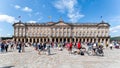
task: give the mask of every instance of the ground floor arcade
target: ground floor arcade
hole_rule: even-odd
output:
[[[35,37],[37,38],[33,37],[29,38],[20,37],[16,37],[15,39],[14,37],[14,41],[18,42],[16,41],[27,42],[33,43],[36,42],[50,42],[48,41],[55,42],[78,42],[76,41],[85,42],[100,42],[109,43],[110,39],[111,38],[106,37],[100,38],[91,38],[93,37],[89,38],[70,38],[64,37],[66,38],[57,37],[59,38],[55,37],[53,38],[49,37],[51,38],[45,37],[39,38]]]

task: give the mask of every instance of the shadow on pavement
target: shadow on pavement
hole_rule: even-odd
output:
[[[52,55],[56,55],[56,53],[51,53],[53,54],[49,54]]]
[[[14,66],[2,66],[4,67],[0,67],[1,68],[14,68]]]

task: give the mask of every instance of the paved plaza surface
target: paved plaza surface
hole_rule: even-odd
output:
[[[31,47],[26,47],[24,53],[18,53],[17,50],[13,52],[4,53],[0,54],[0,68],[120,68],[120,49],[115,49],[111,50],[108,48],[109,49],[104,49],[105,55],[104,57],[96,56],[88,56],[86,53],[85,56],[77,55],[69,54],[67,50],[65,49],[62,51],[60,51],[52,49],[51,53],[53,54],[51,55],[47,55],[42,53],[42,55],[38,55],[38,52],[33,49],[35,48]]]

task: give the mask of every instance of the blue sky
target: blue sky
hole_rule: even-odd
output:
[[[18,16],[21,16],[21,21],[26,22],[34,22],[32,23],[38,22],[40,23],[52,21],[56,22],[60,20],[59,19],[61,16],[65,22],[70,22],[74,23],[75,22],[80,23],[84,23],[88,22],[97,23],[101,22],[102,19],[106,22],[107,22],[111,25],[110,30],[110,35],[113,36],[120,36],[120,4],[120,0],[0,0],[0,36],[12,36],[13,34],[13,29],[12,24],[20,19],[18,19]],[[51,19],[47,18],[50,16],[51,16]],[[99,18],[102,16],[104,18]]]

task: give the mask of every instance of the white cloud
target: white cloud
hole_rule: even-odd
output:
[[[17,21],[15,18],[15,17],[7,15],[1,14],[0,15],[0,22],[4,22],[13,23]]]
[[[43,19],[42,17],[39,17],[38,20],[39,21]]]
[[[31,20],[29,21],[27,22],[29,23],[36,23],[36,21]]]
[[[120,32],[120,25],[116,26],[110,28],[110,32],[113,33]]]
[[[8,34],[5,36],[9,37],[12,37],[12,34]]]
[[[54,6],[61,12],[63,12],[61,13],[67,12],[67,15],[71,22],[76,22],[81,18],[85,16],[80,13],[80,9],[76,8],[77,2],[77,0],[59,0],[55,2],[54,1]]]
[[[17,9],[18,9],[22,8],[18,5],[13,6]]]
[[[117,16],[109,18],[109,21],[112,22],[117,22],[115,23],[120,22],[120,16]]]
[[[22,10],[26,12],[31,12],[32,10],[32,9],[28,7],[24,7]]]
[[[26,6],[27,7],[22,7],[18,5],[14,5],[14,8],[19,9],[26,12],[31,12],[32,10],[32,9]]]

